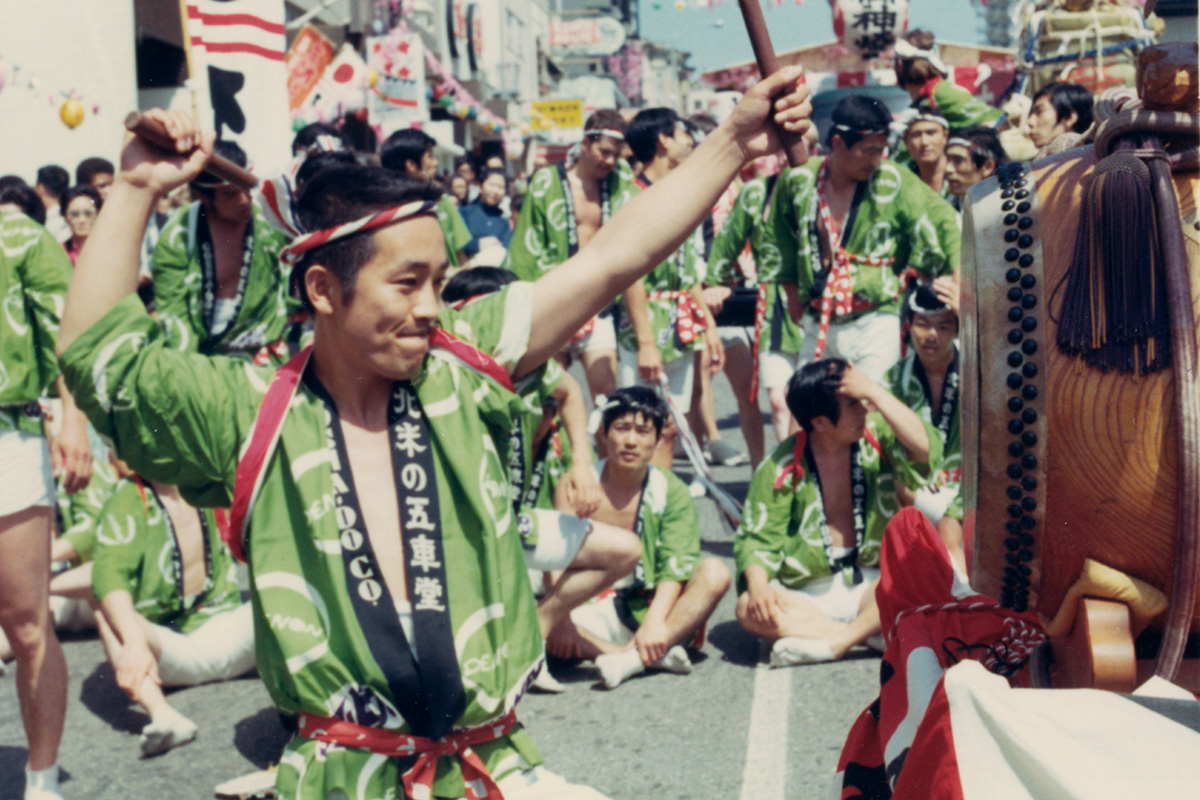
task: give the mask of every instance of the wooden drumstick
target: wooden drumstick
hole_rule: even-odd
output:
[[[137,112],[131,112],[125,119],[125,128],[140,138],[168,152],[176,152],[174,143],[160,122]],[[245,191],[250,191],[258,185],[259,181],[252,173],[223,157],[214,154],[204,169],[215,176]]]
[[[739,0],[739,4],[755,56],[760,76],[766,78],[779,70],[778,63],[758,0]],[[790,165],[794,167],[802,165],[806,162],[809,154],[807,146],[800,135],[777,127],[777,131]]]

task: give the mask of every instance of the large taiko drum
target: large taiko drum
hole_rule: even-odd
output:
[[[1088,558],[1145,581],[1171,597],[1179,524],[1177,495],[1181,471],[1176,380],[1197,382],[1197,374],[1177,375],[1171,367],[1146,375],[1100,370],[1060,351],[1056,343],[1066,279],[1076,244],[1085,189],[1096,168],[1097,155],[1090,145],[1027,165],[1015,165],[973,189],[964,222],[962,347],[964,352],[963,439],[965,533],[971,552],[971,586],[1017,610],[1035,610],[1052,619]],[[1174,173],[1193,309],[1200,309],[1200,224],[1197,220],[1198,172]],[[1200,631],[1200,601],[1190,609],[1190,631]],[[1167,616],[1164,612],[1150,626],[1161,630]]]

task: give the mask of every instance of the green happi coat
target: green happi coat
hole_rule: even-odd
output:
[[[163,228],[151,262],[154,284],[156,308],[170,344],[183,352],[253,356],[264,346],[283,337],[289,330],[289,315],[300,308],[288,295],[288,270],[279,262],[279,254],[287,243],[286,236],[268,223],[257,205],[253,209],[253,254],[244,296],[235,318],[219,337],[213,337],[204,318],[204,275],[200,257],[197,231],[201,207],[197,201],[179,210]]]
[[[943,78],[934,85],[931,91],[918,98],[913,105],[924,112],[934,113],[946,119],[952,132],[967,127],[980,125],[995,128],[1003,115],[1003,111],[988,104],[951,80]]]
[[[0,316],[0,431],[17,430],[34,435],[43,435],[42,422],[36,408],[38,398],[47,392],[60,373],[54,349],[72,266],[63,248],[41,225],[19,212],[2,212],[0,216],[0,302],[3,306]]]
[[[815,466],[809,458],[799,481],[791,470],[796,436],[791,436],[777,446],[755,472],[746,497],[744,512],[734,543],[739,593],[746,589],[743,573],[750,566],[763,567],[769,579],[776,579],[785,587],[797,589],[812,579],[833,574],[826,548],[831,543]],[[912,462],[886,421],[876,412],[868,415],[866,426],[880,446],[878,451],[865,437],[856,444],[865,477],[865,517],[862,541],[857,543],[857,565],[874,567],[879,565],[880,546],[886,525],[899,508],[895,486],[897,480],[913,490],[923,485],[941,462],[941,446],[936,430],[926,423],[926,431],[930,441],[930,456],[926,464]],[[784,471],[788,473],[779,489],[774,488],[777,480]]]
[[[61,535],[77,552],[78,558],[73,561],[73,565],[91,562],[96,542],[96,528],[102,510],[111,497],[119,481],[116,472],[106,459],[93,461],[93,471],[87,487],[69,496],[59,487],[57,496]]]
[[[624,599],[630,611],[639,624],[644,621],[655,587],[664,582],[685,582],[690,579],[700,558],[701,547],[697,511],[686,484],[671,472],[650,465],[639,502],[637,523],[643,554],[632,574],[618,582],[614,587]],[[593,465],[594,475],[601,481],[606,459]]]
[[[277,450],[264,469],[260,492],[247,525],[258,672],[281,712],[334,716],[396,731],[408,731],[350,600],[341,552],[324,402],[302,381],[281,430]],[[465,691],[465,709],[454,724],[470,728],[501,717],[516,704],[544,653],[534,601],[526,571],[503,459],[517,397],[440,350],[432,351],[413,382],[429,422],[447,568],[446,599]],[[242,361],[184,354],[167,346],[161,328],[146,316],[135,296],[121,302],[68,349],[62,360],[66,379],[97,428],[115,441],[117,452],[142,475],[179,486],[185,498],[197,506],[230,504],[237,461],[273,373]],[[279,797],[326,798],[339,791],[349,800],[399,796],[400,761],[296,737],[283,753],[277,784]],[[440,323],[449,332],[488,353],[511,372],[528,347],[532,285],[518,283],[441,316]],[[543,761],[540,752],[520,725],[510,735],[474,747],[495,778]],[[441,758],[433,795],[456,798],[464,793],[459,759]]]
[[[713,241],[708,261],[709,283],[729,285],[736,279],[735,266],[745,244],[748,240],[757,270],[757,282],[766,294],[766,310],[758,342],[759,351],[799,353],[804,334],[788,312],[786,297],[780,284],[782,258],[777,242],[788,241],[789,234],[780,218],[774,213],[776,205],[766,203],[780,176],[752,179],[742,187],[732,210]]]
[[[872,312],[899,312],[900,274],[911,267],[925,280],[955,271],[960,261],[960,233],[954,209],[910,170],[885,159],[869,180],[860,184],[846,221],[853,225],[842,241],[851,258],[851,280],[854,297],[869,303],[870,307],[833,320],[847,321]],[[779,281],[796,281],[799,297],[815,321],[820,313],[809,301],[820,301],[821,292],[816,279],[825,268],[822,255],[827,249],[827,234],[817,224],[819,207],[815,183],[823,159],[814,158],[802,166],[785,171],[783,184],[775,194],[776,214],[788,222],[787,234],[779,244],[782,260]],[[855,257],[894,258],[892,266],[874,266],[855,261]]]
[[[557,166],[547,166],[535,172],[529,183],[529,188],[522,205],[505,261],[503,266],[525,281],[535,281],[547,272],[566,261],[570,254],[566,213],[567,206]],[[617,164],[606,179],[613,214],[638,192],[626,162],[619,158]]]
[[[962,404],[960,375],[956,374],[953,378],[959,382],[958,389],[959,393],[949,425],[948,433],[944,437],[937,431],[943,448],[941,471],[935,478],[936,484],[956,493],[946,513],[961,521],[962,514],[961,475],[962,459],[961,436],[961,414]],[[916,368],[917,356],[915,352],[911,352],[891,369],[887,376],[886,385],[890,392],[921,417],[927,428],[937,429],[933,420],[933,412],[926,389]],[[961,356],[956,346],[955,358],[960,360]],[[948,373],[947,382],[951,379]]]
[[[473,238],[461,216],[457,205],[449,194],[443,194],[436,203],[436,214],[438,222],[442,229],[446,245],[448,263],[453,267],[459,265],[458,254]]]
[[[117,590],[129,591],[137,612],[151,622],[185,633],[195,630],[216,615],[234,610],[242,603],[236,567],[228,548],[222,543],[212,510],[201,510],[207,534],[206,549],[211,558],[211,568],[200,591],[189,599],[184,597],[176,563],[178,544],[165,509],[149,485],[141,486],[134,479],[122,479],[99,515],[92,572],[93,595],[99,600]]]

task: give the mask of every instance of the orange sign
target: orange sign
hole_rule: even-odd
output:
[[[287,53],[285,61],[288,78],[288,90],[289,110],[294,111],[301,106],[317,83],[325,69],[332,61],[334,50],[332,43],[311,25],[305,25],[297,36]]]

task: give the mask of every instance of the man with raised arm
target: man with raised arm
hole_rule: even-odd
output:
[[[861,370],[843,360],[830,358],[803,365],[789,382],[787,400],[801,431],[781,443],[754,473],[734,547],[738,576],[737,620],[749,632],[773,642],[771,665],[784,666],[840,659],[852,647],[880,632],[879,614],[874,602],[874,585],[879,577],[879,551],[886,524],[898,508],[896,480],[915,490],[929,478],[930,466],[940,464],[941,444],[935,430]]]
[[[624,145],[625,121],[616,110],[599,110],[586,120],[578,161],[570,166],[560,164],[544,167],[532,176],[503,266],[525,281],[534,281],[565,262],[589,242],[597,232],[637,191],[626,163],[620,156]],[[588,321],[570,342],[570,353],[582,360],[592,397],[610,394],[616,387],[617,354],[615,324],[611,307],[606,307],[597,318]]]
[[[177,154],[165,155],[132,138],[125,144],[120,175],[75,272],[60,340],[64,375],[95,424],[140,475],[177,486],[192,503],[233,506],[230,544],[249,558],[259,673],[280,711],[297,715],[298,733],[283,753],[276,784],[280,796],[358,800],[402,793],[410,798],[594,798],[598,795],[541,769],[542,755],[515,717],[515,707],[544,656],[534,599],[525,572],[517,517],[512,511],[504,460],[516,399],[511,383],[555,354],[580,327],[681,244],[744,162],[779,148],[767,116],[798,134],[809,128],[810,105],[796,69],[761,81],[687,164],[621,212],[569,264],[532,284],[518,283],[452,312],[438,301],[447,259],[428,186],[380,169],[353,166],[323,171],[308,186],[298,206],[306,230],[286,252],[315,320],[313,348],[276,373],[224,358],[203,358],[169,349],[134,295],[141,230],[157,195],[187,181],[203,168],[212,144],[184,114],[153,112],[176,143]]]

